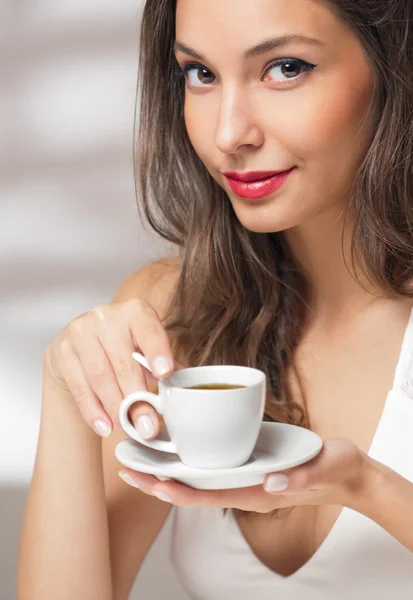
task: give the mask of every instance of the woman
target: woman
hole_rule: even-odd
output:
[[[143,17],[140,64],[141,90],[138,179],[145,216],[160,235],[178,245],[179,256],[146,267],[126,280],[109,306],[100,307],[73,320],[50,345],[45,352],[42,418],[36,463],[23,523],[19,570],[19,599],[60,598],[126,600],[141,562],[174,505],[173,561],[184,586],[193,598],[207,600],[252,599],[412,598],[413,582],[413,389],[411,381],[413,346],[413,29],[413,6],[410,0],[177,0],[147,0]],[[120,399],[136,389],[156,387],[156,380],[130,359],[135,347],[144,353],[158,377],[184,365],[243,364],[265,370],[268,384],[266,419],[310,427],[325,440],[320,455],[305,465],[266,477],[264,485],[241,489],[202,491],[127,469],[120,469],[114,456],[115,445],[125,437],[116,418]],[[130,415],[147,439],[155,437],[160,429],[156,413],[142,403]]]

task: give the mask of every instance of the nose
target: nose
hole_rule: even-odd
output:
[[[261,146],[263,142],[263,132],[255,120],[249,99],[243,91],[233,88],[222,92],[217,125],[216,124],[215,141],[216,147],[222,152],[226,154],[233,154],[239,151],[242,146],[247,146],[252,149]]]

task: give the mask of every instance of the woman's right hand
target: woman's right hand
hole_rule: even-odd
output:
[[[53,379],[57,386],[69,392],[77,406],[84,420],[100,435],[106,437],[112,432],[114,425],[120,427],[118,416],[119,405],[124,397],[137,390],[146,390],[157,381],[156,377],[163,377],[184,366],[174,361],[168,337],[155,309],[146,300],[135,299],[97,307],[90,311],[79,316],[70,322],[47,347],[44,357],[44,368]],[[159,431],[159,423],[156,411],[149,404],[142,402],[132,406],[129,412],[132,421],[142,437],[149,439],[156,437]],[[132,358],[132,353],[137,350],[142,353],[148,361],[153,371],[153,375]]]

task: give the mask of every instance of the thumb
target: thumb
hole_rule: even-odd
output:
[[[291,469],[285,472],[289,479],[289,491],[316,490],[320,490],[326,488],[327,486],[344,482],[358,471],[358,468],[362,461],[361,451],[352,441],[342,438],[329,439],[324,441],[323,446],[319,454],[307,463]]]

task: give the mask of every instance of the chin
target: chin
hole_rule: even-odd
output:
[[[293,228],[300,224],[310,216],[308,208],[301,206],[299,210],[296,210],[296,199],[289,194],[279,194],[258,200],[250,200],[244,199],[232,194],[228,196],[236,216],[240,223],[247,229],[256,233],[273,233],[282,231]]]
[[[240,221],[244,228],[252,232],[257,233],[274,233],[282,231],[289,228],[275,223],[262,222],[258,223],[253,223],[246,221],[241,221]]]
[[[273,227],[263,226],[265,225],[259,226],[251,226],[245,225],[243,224],[245,228],[246,229],[252,232],[264,234],[265,233],[274,233],[278,231],[282,231],[282,229],[274,229]]]
[[[271,209],[263,211],[257,206],[255,206],[255,215],[252,211],[248,211],[244,209],[238,210],[233,209],[239,221],[245,229],[257,233],[274,233],[290,229],[297,226],[298,222],[290,217],[292,215],[277,215],[273,205]]]

